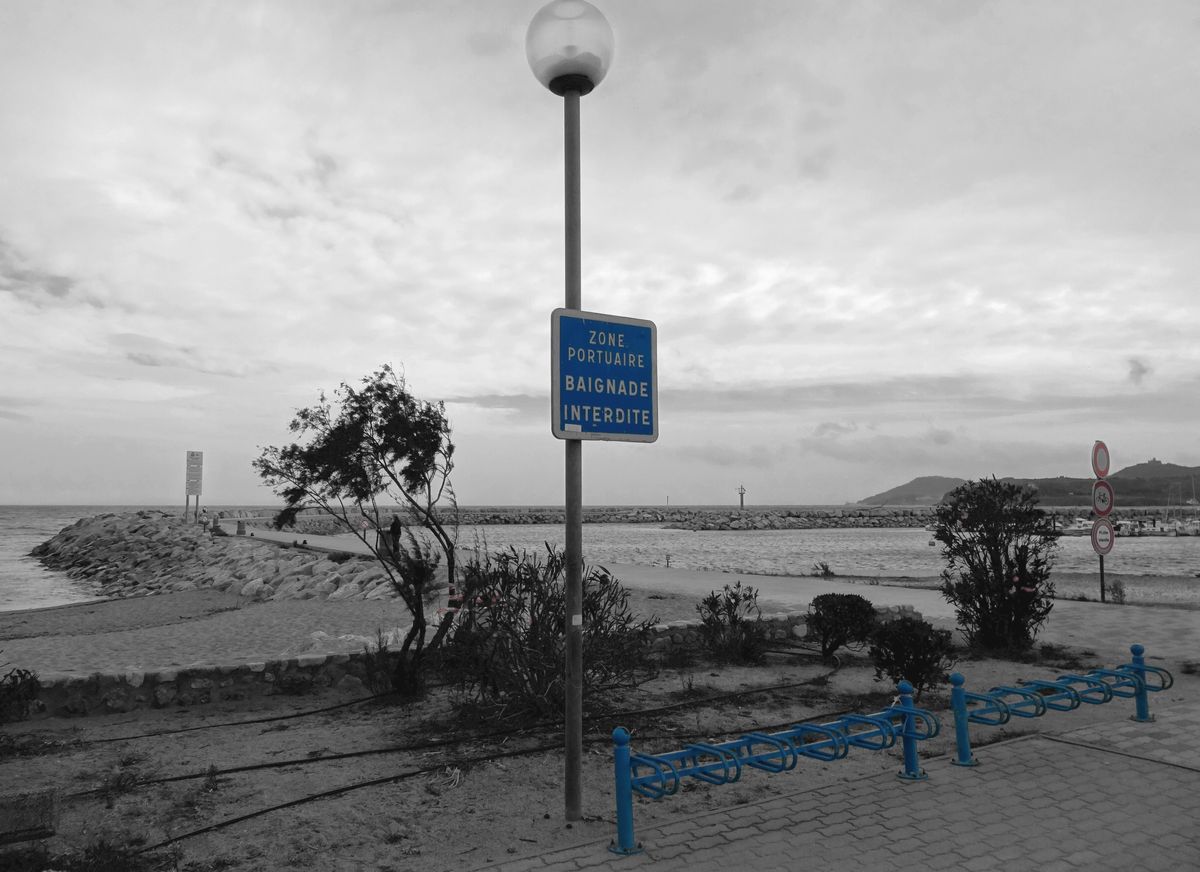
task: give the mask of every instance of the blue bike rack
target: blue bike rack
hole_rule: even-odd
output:
[[[1048,711],[1071,711],[1085,704],[1100,705],[1118,698],[1132,698],[1135,702],[1135,713],[1131,719],[1140,722],[1153,721],[1148,705],[1148,693],[1166,690],[1174,684],[1170,671],[1145,664],[1143,645],[1131,645],[1132,662],[1109,669],[1093,669],[1085,675],[1065,674],[1052,681],[1038,680],[1020,681],[1021,687],[995,687],[986,693],[969,692],[964,689],[965,679],[959,672],[951,675],[951,702],[955,720],[956,752],[955,766],[975,766],[977,762],[972,755],[969,740],[969,723],[1000,727],[1014,718],[1033,718],[1042,716]]]
[[[802,757],[832,762],[847,756],[851,747],[882,751],[902,741],[904,767],[897,776],[910,782],[927,778],[919,764],[916,743],[938,735],[941,722],[929,711],[912,705],[913,686],[902,680],[898,685],[899,703],[871,715],[852,714],[824,724],[800,724],[776,733],[749,732],[736,739],[719,744],[691,743],[676,751],[653,755],[634,753],[630,746],[630,734],[623,726],[613,730],[617,836],[609,850],[620,855],[641,852],[634,838],[632,793],[656,800],[677,793],[683,778],[690,778],[716,785],[737,782],[746,767],[773,773],[793,770]]]

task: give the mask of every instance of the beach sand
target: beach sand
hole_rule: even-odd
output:
[[[291,600],[259,603],[211,590],[196,590],[0,614],[0,660],[43,673],[75,673],[141,671],[185,667],[199,663],[226,664],[292,657],[302,654],[357,652],[380,631],[391,631],[408,625],[407,613],[398,600],[341,601]],[[936,589],[936,579],[895,579],[756,576],[616,564],[609,567],[629,590],[631,611],[642,617],[655,617],[661,622],[698,619],[696,605],[705,594],[738,581],[756,588],[763,613],[806,610],[813,597],[823,593],[855,593],[879,605],[912,605],[923,617],[938,626],[954,628],[954,612]],[[1200,609],[1142,605],[1117,605],[1059,599],[1038,640],[1042,642],[1085,647],[1115,658],[1126,656],[1130,643],[1145,644],[1153,655],[1181,662],[1200,660]],[[1147,579],[1147,583],[1161,585],[1162,579]]]

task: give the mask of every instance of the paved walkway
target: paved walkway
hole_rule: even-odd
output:
[[[1130,869],[1182,872],[1200,867],[1200,703],[1191,702],[1154,710],[1158,721],[1144,725],[1127,720],[1129,705],[1114,705],[1106,722],[1055,735],[1033,735],[976,749],[977,768],[956,767],[946,757],[923,762],[929,780],[907,784],[890,775],[877,775],[694,816],[651,828],[637,830],[638,807],[649,801],[635,799],[635,833],[645,852],[631,856],[613,855],[601,841],[485,867],[503,872],[595,869],[718,872],[741,868],[757,872],[917,870],[1088,872],[1123,872]],[[795,773],[771,776],[754,771],[745,777],[795,777]]]
[[[73,674],[142,672],[202,665],[215,666],[287,658],[310,653],[359,652],[367,639],[374,643],[377,630],[390,631],[410,624],[408,612],[399,600],[363,600],[351,601],[293,600],[249,604],[237,596],[208,589],[15,612],[0,612],[0,661],[36,670],[44,676],[60,673]]]

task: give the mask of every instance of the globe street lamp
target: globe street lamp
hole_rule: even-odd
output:
[[[580,132],[579,101],[603,80],[613,57],[614,33],[601,12],[585,0],[553,0],[535,14],[526,33],[526,55],[533,73],[544,86],[565,100],[565,309],[581,310]],[[582,443],[577,439],[565,439],[566,685],[565,716],[565,801],[567,821],[581,820],[582,693]]]

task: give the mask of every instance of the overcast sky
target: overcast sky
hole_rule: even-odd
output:
[[[583,101],[583,308],[656,321],[659,333],[660,439],[654,444],[585,443],[586,504],[736,503],[739,484],[753,503],[844,503],[924,475],[1088,475],[1092,440],[1107,440],[1115,469],[1151,458],[1200,465],[1200,6],[1181,2],[937,2],[602,0],[618,45],[609,78]],[[202,0],[4,0],[0,15],[0,503],[183,503],[185,450],[205,451],[205,504],[272,502],[249,466],[261,446],[286,443],[293,410],[390,362],[422,399],[445,400],[458,447],[455,483],[462,504],[562,504],[563,445],[549,434],[550,310],[562,304],[562,103],[531,76],[523,37],[538,0],[206,2]]]

